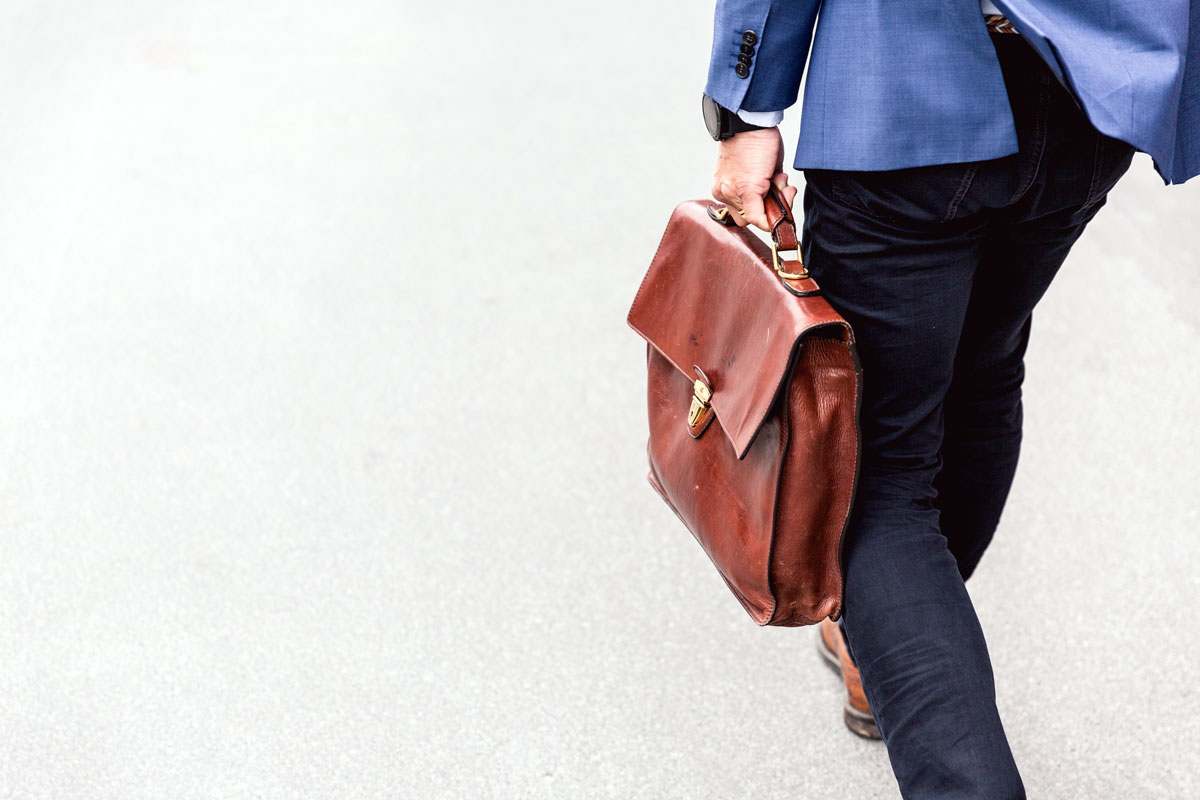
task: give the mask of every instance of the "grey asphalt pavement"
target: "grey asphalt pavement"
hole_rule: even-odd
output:
[[[0,724],[0,798],[632,798],[706,800],[897,797],[885,751],[842,728],[838,682],[815,656],[812,629],[757,629],[688,534],[645,482],[644,349],[623,318],[673,205],[707,194],[715,152],[698,115],[711,35],[711,4],[416,3],[411,0],[60,3],[0,8]],[[1002,714],[1032,798],[1200,797],[1199,601],[1200,527],[1200,181],[1167,189],[1140,155],[1037,312],[1028,363],[1026,450],[997,540],[969,585],[992,649]],[[799,124],[793,109],[783,127],[790,144]]]

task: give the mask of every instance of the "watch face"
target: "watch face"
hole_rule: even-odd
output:
[[[702,99],[702,108],[705,123],[709,133],[714,140],[719,140],[721,135],[720,118],[720,108],[716,101],[705,94]]]

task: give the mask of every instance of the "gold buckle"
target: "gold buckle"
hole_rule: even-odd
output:
[[[702,379],[697,379],[694,383],[694,394],[689,411],[688,420],[689,427],[695,428],[699,422],[704,412],[710,408],[710,404],[712,392],[708,385]]]
[[[801,280],[809,278],[809,274],[803,263],[799,245],[791,249],[797,256],[797,262],[800,266],[800,271],[795,273],[786,271],[783,267],[785,261],[780,258],[779,253],[779,243],[772,241],[771,246],[774,269],[781,278],[789,280]]]

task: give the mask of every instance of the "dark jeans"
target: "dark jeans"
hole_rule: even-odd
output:
[[[996,708],[993,676],[984,637],[964,584],[991,540],[1014,475],[1021,437],[1023,360],[1033,311],[1070,249],[1130,164],[1133,148],[1096,132],[1064,88],[1019,35],[994,35],[1018,131],[1019,154],[988,161],[873,172],[806,170],[804,241],[805,262],[831,302],[854,326],[864,372],[862,468],[845,548],[846,592],[842,626],[905,798],[1022,798],[1026,796]]]

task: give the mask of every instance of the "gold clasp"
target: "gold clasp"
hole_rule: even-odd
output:
[[[710,409],[711,391],[709,387],[701,380],[697,379],[694,384],[694,393],[689,412],[688,421],[689,427],[695,427],[700,420],[704,412]]]
[[[698,377],[695,381],[693,387],[693,395],[688,415],[688,425],[690,434],[694,438],[699,438],[711,421],[713,414],[711,403],[713,392],[705,377]],[[703,376],[703,372],[698,367],[694,367],[695,372],[699,375]]]
[[[790,272],[785,270],[783,266],[786,262],[778,256],[780,251],[778,242],[772,241],[771,246],[774,269],[781,278],[789,280],[801,280],[809,278],[809,274],[803,263],[799,245],[791,249],[797,256],[796,262],[800,267],[799,272]]]

